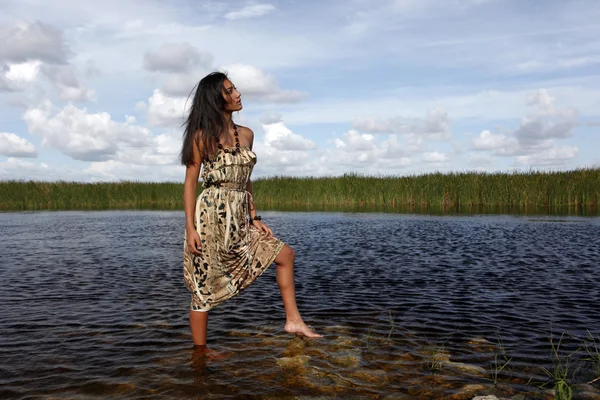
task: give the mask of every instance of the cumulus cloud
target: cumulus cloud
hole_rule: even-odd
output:
[[[0,26],[0,42],[2,45],[0,48],[0,62],[23,63],[34,60],[40,60],[47,63],[56,64],[65,64],[70,51],[63,39],[61,31],[54,27],[40,22],[31,23],[23,21],[17,21],[11,26]]]
[[[125,164],[147,166],[155,166],[159,165],[164,166],[175,165],[179,165],[179,156],[182,140],[180,132],[169,132],[153,136],[145,146],[141,147],[121,146],[117,151],[114,159],[110,160],[110,165]],[[101,163],[95,168],[103,168]]]
[[[153,72],[176,73],[188,72],[192,70],[211,68],[213,61],[213,54],[200,52],[197,48],[185,42],[183,43],[165,43],[155,50],[147,51],[144,56],[143,64],[145,69]]]
[[[388,136],[387,140],[377,144],[375,135],[362,133],[352,129],[332,141],[336,149],[327,151],[328,163],[335,159],[335,165],[339,165],[343,168],[355,168],[359,166],[364,171],[370,173],[378,173],[408,166],[411,162],[402,144],[398,140],[397,135],[393,134]]]
[[[424,118],[417,118],[395,117],[387,118],[365,117],[358,117],[353,122],[353,128],[364,132],[375,133],[387,133],[410,134],[433,140],[446,140],[451,138],[451,132],[450,130],[451,120],[447,112],[439,107],[428,111]]]
[[[0,154],[8,157],[12,157],[33,158],[37,157],[37,151],[34,145],[26,139],[12,133],[0,132]]]
[[[80,109],[70,104],[52,116],[53,107],[51,103],[46,102],[36,108],[32,108],[26,111],[24,118],[30,132],[39,135],[42,139],[42,145],[58,149],[75,160],[88,161],[101,161],[113,158],[121,146],[141,147],[148,146],[151,141],[151,133],[145,128],[134,125],[135,119],[130,117],[123,123],[113,121],[108,113],[88,113],[86,109]]]
[[[494,134],[487,130],[483,130],[479,136],[473,139],[474,145],[477,150],[491,151],[495,154],[500,155],[516,155],[519,151],[519,144],[517,138],[501,134]]]
[[[517,160],[519,164],[527,166],[554,166],[565,165],[570,160],[574,159],[579,154],[579,148],[572,146],[555,146],[546,151],[528,155],[518,156]]]
[[[281,122],[276,122],[271,124],[263,125],[263,128],[265,132],[265,142],[270,146],[276,149],[281,150],[297,151],[298,150],[312,150],[316,148],[316,145],[313,141],[294,133]]]
[[[487,130],[482,131],[479,136],[473,139],[474,149],[482,151],[490,151],[493,155],[506,156],[515,156],[517,164],[533,166],[541,166],[564,165],[567,160],[574,159],[578,154],[578,148],[571,146],[560,146],[555,141],[573,136],[573,131],[579,124],[577,110],[570,108],[561,108],[557,107],[555,98],[549,94],[547,90],[543,89],[527,95],[527,103],[532,109],[531,113],[522,119],[517,129],[507,134],[494,134]]]
[[[434,163],[439,164],[448,161],[448,157],[447,154],[435,151],[433,152],[425,152],[422,156],[422,160],[427,163]]]
[[[0,179],[5,180],[55,180],[57,175],[54,175],[55,170],[51,169],[46,163],[35,163],[28,160],[24,160],[21,158],[9,157],[4,161],[0,161]]]
[[[313,171],[316,162],[315,153],[318,149],[316,143],[309,139],[299,134],[292,132],[284,123],[280,114],[273,113],[271,114],[263,115],[262,121],[266,122],[262,126],[265,135],[256,135],[255,142],[253,148],[259,158],[259,162],[256,169],[255,177],[263,176],[284,175],[309,175],[308,171]]]
[[[166,77],[161,90],[165,95],[173,97],[190,97],[192,100],[195,89],[200,79],[206,75],[207,71],[195,71],[193,72],[171,74]]]
[[[69,101],[84,101],[93,98],[95,92],[80,84],[76,76],[74,67],[68,65],[67,60],[70,53],[63,39],[61,31],[53,27],[39,22],[31,23],[19,21],[12,26],[6,27],[0,27],[0,42],[4,43],[0,50],[0,91],[20,91],[26,89],[28,85],[36,81],[40,73],[44,76],[51,85],[57,88],[61,99]]]
[[[4,66],[0,66],[0,91],[17,91],[25,89],[27,85],[36,80],[40,69],[40,62],[36,60],[15,64],[5,64]]]
[[[186,98],[174,97],[168,96],[160,90],[156,89],[148,100],[148,104],[142,103],[138,104],[138,109],[147,111],[148,120],[152,125],[162,127],[180,127],[184,123],[186,102]],[[190,107],[189,100],[187,106]]]
[[[44,65],[42,71],[52,84],[59,92],[59,97],[64,100],[77,102],[81,101],[85,101],[93,99],[95,95],[95,91],[86,87],[79,82],[79,81],[72,66],[64,66]]]
[[[547,90],[542,89],[528,96],[528,104],[534,108],[534,112],[523,119],[519,127],[515,133],[515,137],[522,143],[534,145],[541,141],[551,139],[561,139],[571,137],[573,133],[573,129],[578,126],[578,114],[576,110],[569,108],[563,109],[556,107],[556,99],[549,94]]]
[[[225,19],[234,20],[257,17],[265,15],[275,10],[275,6],[268,3],[262,4],[251,4],[244,7],[240,9],[229,12],[225,15]]]
[[[334,143],[336,148],[346,151],[358,151],[371,150],[375,148],[374,143],[374,136],[371,134],[362,134],[355,130],[350,130],[344,134],[343,138],[335,138]]]
[[[174,166],[180,164],[178,159],[181,143],[180,131],[168,131],[154,136],[147,128],[137,125],[135,117],[127,116],[124,122],[114,121],[108,113],[89,113],[85,108],[81,109],[70,104],[55,113],[51,104],[47,102],[26,112],[24,117],[30,132],[42,137],[42,146],[56,148],[74,160],[94,162],[93,167],[87,171],[90,175],[102,180],[118,176],[119,168],[109,169],[115,166],[130,165],[127,168],[123,167],[122,171],[139,172],[142,168],[132,166]],[[154,177],[164,175],[161,171],[153,170]],[[128,177],[124,175],[118,179],[128,179],[134,175]]]
[[[200,79],[213,69],[213,57],[211,53],[207,52],[202,52],[188,43],[165,43],[155,50],[147,51],[144,56],[143,66],[147,70],[153,72],[161,73],[165,75],[163,84],[161,91],[166,95],[175,97],[184,96],[189,96],[194,88],[198,83]]]
[[[233,83],[238,87],[243,97],[246,96],[260,101],[286,103],[295,103],[306,97],[306,93],[294,90],[284,90],[279,87],[274,77],[251,65],[239,64],[234,64],[223,68],[228,74]]]

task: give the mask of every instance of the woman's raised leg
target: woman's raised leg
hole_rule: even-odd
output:
[[[296,302],[295,294],[294,273],[294,268],[295,252],[290,246],[285,245],[277,256],[274,261],[277,266],[277,282],[280,289],[283,302],[286,314],[286,321],[285,328],[286,332],[298,334],[313,338],[322,337],[322,336],[311,331],[301,318]]]

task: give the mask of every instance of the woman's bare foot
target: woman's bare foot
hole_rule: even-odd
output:
[[[217,361],[222,360],[228,358],[224,354],[208,348],[206,345],[195,345],[193,348],[192,359],[207,359],[211,361]]]
[[[285,328],[284,328],[286,332],[290,333],[304,336],[310,338],[321,338],[322,336],[310,330],[306,324],[301,320],[299,321],[290,321],[286,322]]]

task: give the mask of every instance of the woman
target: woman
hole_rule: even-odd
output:
[[[248,286],[274,262],[277,266],[277,279],[286,312],[285,331],[310,337],[322,337],[310,330],[302,320],[296,304],[293,272],[294,250],[274,236],[257,214],[253,201],[250,175],[256,162],[256,155],[252,150],[254,135],[251,129],[232,123],[232,112],[242,110],[241,95],[225,74],[220,72],[212,72],[199,82],[185,126],[181,160],[186,169],[184,188],[184,204],[186,220],[186,229],[184,249],[184,282],[192,294],[190,325],[195,346],[205,346],[209,310],[215,306],[239,293]],[[197,182],[201,169],[204,190],[196,200]]]

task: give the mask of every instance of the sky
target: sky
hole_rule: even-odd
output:
[[[0,0],[0,180],[101,181],[184,181],[185,169],[179,162],[184,118],[190,104],[187,98],[201,78],[213,70],[226,71],[243,96],[244,107],[233,120],[254,130],[257,159],[253,177],[288,176],[336,176],[347,173],[381,176],[403,176],[433,172],[563,170],[600,166],[600,2],[594,0],[290,0],[263,2],[216,0],[105,0],[93,3],[73,0]]]

